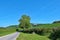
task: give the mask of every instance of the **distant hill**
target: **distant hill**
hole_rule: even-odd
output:
[[[60,21],[55,21],[52,23],[60,23]]]
[[[0,29],[6,29],[4,27],[0,27]]]
[[[9,25],[11,26],[7,26],[7,28],[14,27],[18,27],[18,25]]]

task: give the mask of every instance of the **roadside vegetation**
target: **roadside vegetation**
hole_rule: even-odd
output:
[[[59,38],[60,38],[60,32],[59,31],[60,31],[59,27],[60,28],[60,21],[54,21],[53,23],[50,24],[33,24],[33,23],[30,23],[30,19],[31,19],[29,16],[26,15],[22,15],[21,19],[19,19],[19,28],[22,28],[23,30],[19,32],[23,32],[19,35],[19,37],[17,38],[17,40],[48,40],[51,39],[51,40],[57,40],[57,39],[60,40]],[[33,34],[33,33],[35,33]],[[55,36],[55,35],[57,35]],[[58,29],[59,29],[59,30]],[[55,34],[56,33],[56,34]],[[59,35],[59,36],[58,36]]]
[[[17,39],[18,40],[50,40],[46,37],[48,36],[42,36],[35,34],[31,34],[21,33]]]
[[[7,26],[9,27],[0,28],[0,36],[3,36],[11,33],[16,32],[16,25],[12,26]]]

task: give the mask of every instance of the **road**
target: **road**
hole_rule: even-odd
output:
[[[16,33],[9,34],[5,36],[0,37],[0,40],[16,40],[16,39],[19,35],[21,33],[18,32],[14,32]]]

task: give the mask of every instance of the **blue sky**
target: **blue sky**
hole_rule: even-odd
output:
[[[31,22],[34,23],[51,23],[56,20],[60,20],[60,0],[0,0],[0,27],[4,26],[13,25],[19,24],[18,20],[21,18],[21,15],[25,14],[30,16],[31,18]]]

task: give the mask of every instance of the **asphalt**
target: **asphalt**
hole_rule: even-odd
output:
[[[0,40],[16,40],[20,33],[19,32],[15,32],[15,33],[10,34],[0,37]]]

